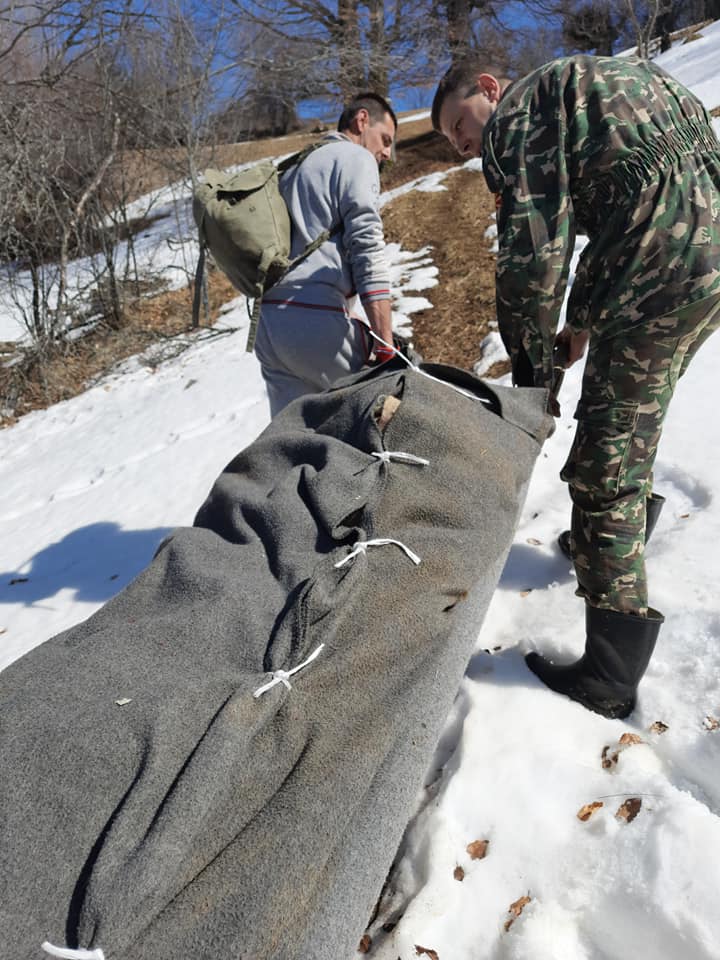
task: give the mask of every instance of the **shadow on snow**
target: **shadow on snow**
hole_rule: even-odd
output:
[[[171,528],[158,528],[142,530],[126,530],[111,522],[101,522],[82,527],[68,534],[58,542],[50,544],[21,566],[21,570],[0,572],[0,603],[23,603],[29,605],[53,596],[63,589],[72,589],[77,600],[95,602],[107,601],[147,566],[161,540],[170,532]]]

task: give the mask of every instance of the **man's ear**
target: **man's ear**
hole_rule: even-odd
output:
[[[498,102],[501,90],[499,81],[493,75],[486,73],[478,74],[477,82],[480,89],[491,102]]]
[[[357,111],[350,124],[350,131],[356,135],[362,134],[369,124],[370,118],[367,109],[362,108]]]

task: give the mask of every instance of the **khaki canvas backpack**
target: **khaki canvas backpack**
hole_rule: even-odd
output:
[[[315,250],[339,229],[341,224],[323,232],[305,248],[298,257],[290,260],[291,240],[291,223],[288,211],[279,189],[279,178],[289,168],[300,163],[312,152],[324,143],[320,142],[309,146],[276,166],[269,160],[233,174],[208,168],[193,194],[193,215],[199,231],[200,256],[196,272],[193,317],[197,324],[206,249],[210,251],[215,262],[237,289],[254,300],[247,346],[248,351],[253,351],[262,297],[267,290],[278,282],[287,271]]]

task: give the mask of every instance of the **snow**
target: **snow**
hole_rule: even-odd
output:
[[[554,544],[569,517],[567,492],[557,477],[568,451],[581,375],[579,366],[568,371],[561,396],[562,416],[538,461],[513,547],[420,797],[372,937],[377,960],[411,960],[421,947],[446,960],[624,960],[635,955],[660,960],[718,960],[720,956],[720,733],[711,718],[720,718],[720,619],[715,582],[720,506],[714,494],[720,472],[720,426],[709,404],[720,367],[720,336],[706,343],[679,387],[669,413],[655,473],[655,488],[668,499],[647,554],[652,601],[667,617],[634,714],[626,722],[606,720],[545,689],[524,666],[523,653],[535,648],[571,657],[583,648],[582,602],[575,597],[572,570]],[[45,639],[85,618],[121,589],[148,563],[161,539],[176,525],[189,524],[221,468],[266,426],[268,411],[257,361],[245,352],[247,314],[243,297],[229,303],[217,328],[179,356],[153,366],[136,357],[82,395],[45,411],[34,412],[0,433],[0,572],[0,666],[6,665]],[[699,92],[710,107],[720,103],[720,24],[713,24],[698,41],[669,51],[658,60]],[[428,307],[420,293],[437,282],[429,248],[412,253],[390,244],[397,324],[408,330],[414,310]],[[161,217],[148,228],[141,247],[144,259],[182,276],[182,257],[166,242],[188,230],[184,256],[192,260],[192,238],[187,222],[178,232],[172,195],[144,198]],[[0,340],[18,334],[16,311],[0,307]],[[635,820],[622,822],[615,813],[631,797],[643,801]],[[472,860],[466,847],[475,840],[490,840],[486,858]],[[530,898],[507,931],[508,907],[524,897]],[[617,764],[604,769],[600,760],[605,746],[617,748]],[[442,189],[442,176],[416,180],[413,188]],[[603,803],[585,823],[576,813],[591,802]],[[644,743],[618,746],[624,732],[638,733]],[[668,730],[650,732],[657,720]]]
[[[431,110],[422,110],[405,116],[399,117],[397,122],[400,124],[414,122],[431,117]]]

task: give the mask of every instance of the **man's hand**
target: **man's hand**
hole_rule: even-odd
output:
[[[381,299],[367,302],[363,304],[364,309],[373,332],[390,346],[385,346],[377,340],[372,339],[372,352],[375,362],[381,363],[393,357],[395,352],[392,347],[393,339],[391,313],[391,303],[389,299]]]
[[[570,328],[564,327],[556,336],[554,344],[554,365],[567,369],[584,355],[590,336],[590,332],[586,330],[575,333]]]

